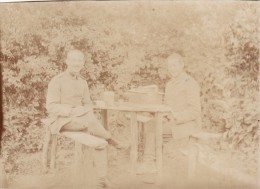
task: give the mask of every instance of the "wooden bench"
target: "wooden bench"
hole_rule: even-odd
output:
[[[227,159],[222,160],[217,157],[210,163],[203,161],[202,158],[199,158],[200,154],[205,150],[205,146],[207,151],[213,150],[208,148],[202,143],[211,140],[217,140],[221,139],[222,135],[214,133],[200,132],[190,136],[190,143],[189,162],[188,179],[191,183],[195,181],[196,171],[199,163],[205,166],[209,169],[215,172],[218,176],[213,178],[215,181],[218,180],[219,188],[226,187],[225,184],[233,188],[259,188],[260,184],[259,181],[254,178],[246,173],[245,173],[240,170],[227,166],[232,160],[232,154],[233,150],[231,146],[229,149]],[[208,155],[215,156],[209,152]]]
[[[45,131],[45,135],[42,156],[42,162],[45,173],[50,167],[51,171],[55,170],[56,164],[57,147],[57,143],[58,135],[61,135],[71,139],[75,142],[75,159],[74,174],[73,172],[74,178],[74,186],[78,189],[82,189],[87,187],[90,188],[94,188],[96,181],[94,176],[95,171],[94,166],[94,153],[95,149],[104,149],[108,144],[106,140],[91,135],[84,132],[62,132],[58,134],[51,134],[49,127],[46,127]]]
[[[201,132],[200,132],[190,135],[189,140],[189,144],[188,163],[188,179],[191,183],[194,179],[196,174],[196,170],[198,165],[199,159],[198,159],[202,144],[200,143],[206,142],[210,140],[216,140],[220,139],[222,135],[217,133]]]

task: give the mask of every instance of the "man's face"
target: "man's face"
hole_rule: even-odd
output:
[[[175,78],[179,76],[183,71],[183,65],[180,59],[172,57],[173,58],[168,58],[167,61],[168,71],[171,77]]]
[[[71,52],[73,53],[69,53],[67,57],[66,62],[68,67],[67,69],[72,73],[78,74],[80,71],[84,66],[84,55],[79,53],[77,53]]]

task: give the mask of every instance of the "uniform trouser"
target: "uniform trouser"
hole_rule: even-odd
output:
[[[71,122],[70,122],[62,127],[62,130],[77,131],[81,131],[85,130],[89,133],[102,138],[107,139],[111,138],[111,134],[107,131],[95,116],[93,112],[89,112],[81,116],[75,116],[71,117]]]
[[[94,165],[96,169],[98,178],[103,178],[107,176],[107,166],[108,168],[107,161],[107,148],[103,148],[105,149],[96,149],[94,152]]]
[[[71,122],[70,122],[62,127],[62,130],[71,131],[86,131],[86,132],[102,138],[107,139],[111,138],[111,136],[109,132],[103,127],[95,116],[92,112],[88,112],[88,113],[81,116],[73,117],[72,118]],[[96,168],[98,178],[99,177],[106,177],[107,175],[107,148],[105,147],[102,149],[95,149],[94,154],[94,164]]]

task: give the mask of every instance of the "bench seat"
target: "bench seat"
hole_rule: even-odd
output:
[[[106,147],[108,144],[106,140],[89,134],[88,133],[77,131],[79,132],[74,132],[70,131],[62,132],[58,134],[52,134],[50,131],[49,127],[45,127],[45,135],[43,147],[42,161],[44,169],[46,172],[48,170],[48,166],[50,163],[50,169],[54,169],[56,164],[56,160],[57,143],[58,135],[64,136],[74,141],[76,146],[84,146],[88,148],[98,149],[102,149]]]
[[[103,147],[107,146],[108,144],[106,140],[102,138],[99,138],[97,137],[84,132],[77,132],[65,131],[60,134],[64,136],[65,136],[73,140],[74,141],[87,146],[92,148],[96,148]]]

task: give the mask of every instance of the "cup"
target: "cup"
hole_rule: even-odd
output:
[[[105,91],[103,94],[103,99],[106,104],[106,105],[111,106],[115,105],[114,104],[114,100],[115,96],[114,92],[110,91]]]

